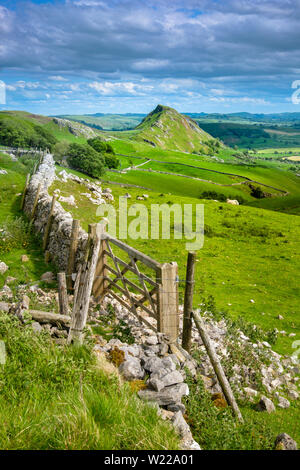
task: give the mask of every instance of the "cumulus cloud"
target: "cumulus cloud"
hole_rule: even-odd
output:
[[[208,96],[232,99],[238,94],[240,99],[247,97],[259,103],[268,103],[267,96],[282,96],[293,81],[299,78],[300,62],[299,24],[300,18],[300,0],[228,0],[224,2],[209,0],[131,0],[67,0],[62,2],[36,4],[29,1],[12,9],[0,5],[0,70],[12,75],[34,75],[40,84],[44,80],[48,88],[64,86],[64,90],[76,93],[84,90],[96,93],[100,96],[150,96],[155,97],[159,94],[201,97],[205,89]],[[29,83],[36,83],[31,77],[23,88],[30,89]],[[77,77],[75,83],[71,84],[70,76]],[[77,82],[84,79],[85,83],[80,86]],[[22,87],[11,82],[10,87]],[[230,95],[227,87],[230,83]]]

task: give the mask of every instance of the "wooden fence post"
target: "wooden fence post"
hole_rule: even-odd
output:
[[[210,340],[209,336],[206,332],[203,322],[201,318],[197,313],[193,312],[192,316],[193,316],[195,323],[207,352],[219,382],[222,389],[227,402],[229,406],[231,406],[234,413],[237,417],[240,422],[243,422],[243,418],[237,404],[231,388],[223,369],[214,347]]]
[[[82,344],[83,334],[83,330],[86,324],[88,313],[90,298],[92,290],[99,253],[101,241],[101,229],[98,224],[89,225],[89,235],[86,252],[85,259],[81,270],[77,293],[75,293],[75,300],[73,308],[71,327],[69,331],[68,342],[77,341]]]
[[[47,223],[45,229],[43,243],[43,250],[45,250],[47,246],[50,232],[52,223],[53,221],[53,214],[55,206],[56,199],[56,195],[53,195],[51,206]]]
[[[177,340],[179,333],[179,323],[178,300],[178,268],[177,263],[173,262],[174,263],[164,263],[159,270],[157,281],[160,285],[158,295],[158,331],[167,334],[171,342],[175,342]]]
[[[193,309],[194,278],[196,256],[196,252],[189,252],[188,254],[186,276],[186,280],[184,302],[183,323],[182,342],[182,346],[186,351],[190,352],[191,348],[192,321],[191,317]]]
[[[31,220],[33,220],[36,210],[38,202],[40,192],[41,188],[41,183],[39,183],[36,193],[36,194],[32,210],[31,215]]]
[[[68,304],[68,300],[66,282],[66,276],[64,272],[60,272],[62,273],[58,273],[58,288],[59,304],[60,314],[63,315],[68,315],[69,311]]]
[[[25,202],[25,198],[27,193],[30,177],[30,174],[27,174],[26,181],[22,197],[21,202],[21,211],[23,211]]]
[[[74,271],[75,265],[75,260],[78,243],[78,240],[80,224],[79,220],[75,219],[73,219],[71,236],[69,253],[67,269],[67,286],[70,291],[72,288],[72,275]]]
[[[105,267],[107,263],[107,257],[105,251],[107,248],[106,242],[104,236],[105,236],[107,223],[100,223],[99,226],[101,241],[98,261],[95,274],[95,278],[93,286],[93,294],[97,299],[101,299],[104,295],[107,284],[107,281],[104,279],[107,274],[107,271]]]

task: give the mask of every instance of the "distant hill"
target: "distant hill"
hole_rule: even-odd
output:
[[[153,146],[168,149],[190,152],[197,152],[202,151],[214,145],[217,141],[202,129],[198,125],[194,120],[187,116],[182,115],[174,109],[166,106],[158,105],[153,111],[149,113],[135,129],[136,134],[135,137],[136,140],[141,140]]]
[[[26,147],[51,148],[58,140],[76,141],[97,136],[98,132],[85,125],[64,119],[54,118],[30,113],[23,111],[0,111],[0,145],[19,147]]]
[[[230,113],[226,114],[218,113],[185,113],[194,119],[201,121],[212,121],[223,122],[230,121],[228,122],[251,123],[275,123],[282,124],[295,123],[300,122],[300,113],[287,113],[289,112],[281,113],[266,114],[258,113],[239,112],[235,113]]]

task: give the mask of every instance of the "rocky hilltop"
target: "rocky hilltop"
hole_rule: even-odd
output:
[[[217,141],[212,137],[199,127],[195,121],[189,117],[181,114],[171,107],[163,106],[159,104],[153,111],[146,116],[143,120],[135,129],[138,133],[137,139],[146,142],[155,147],[159,147],[165,149],[169,149],[187,152],[197,151],[198,152],[209,148],[210,144]]]

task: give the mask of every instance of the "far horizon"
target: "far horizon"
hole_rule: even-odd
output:
[[[229,113],[244,112],[270,114],[286,112],[299,112],[300,70],[299,60],[300,54],[298,23],[300,3],[283,0],[251,0],[240,4],[233,0],[227,2],[183,0],[174,1],[102,0],[42,0],[20,1],[2,0],[0,8],[0,29],[2,40],[0,44],[0,83],[6,90],[6,101],[0,97],[0,110],[23,110],[46,115],[112,113],[120,114],[133,113],[148,114],[160,101],[184,113]]]

